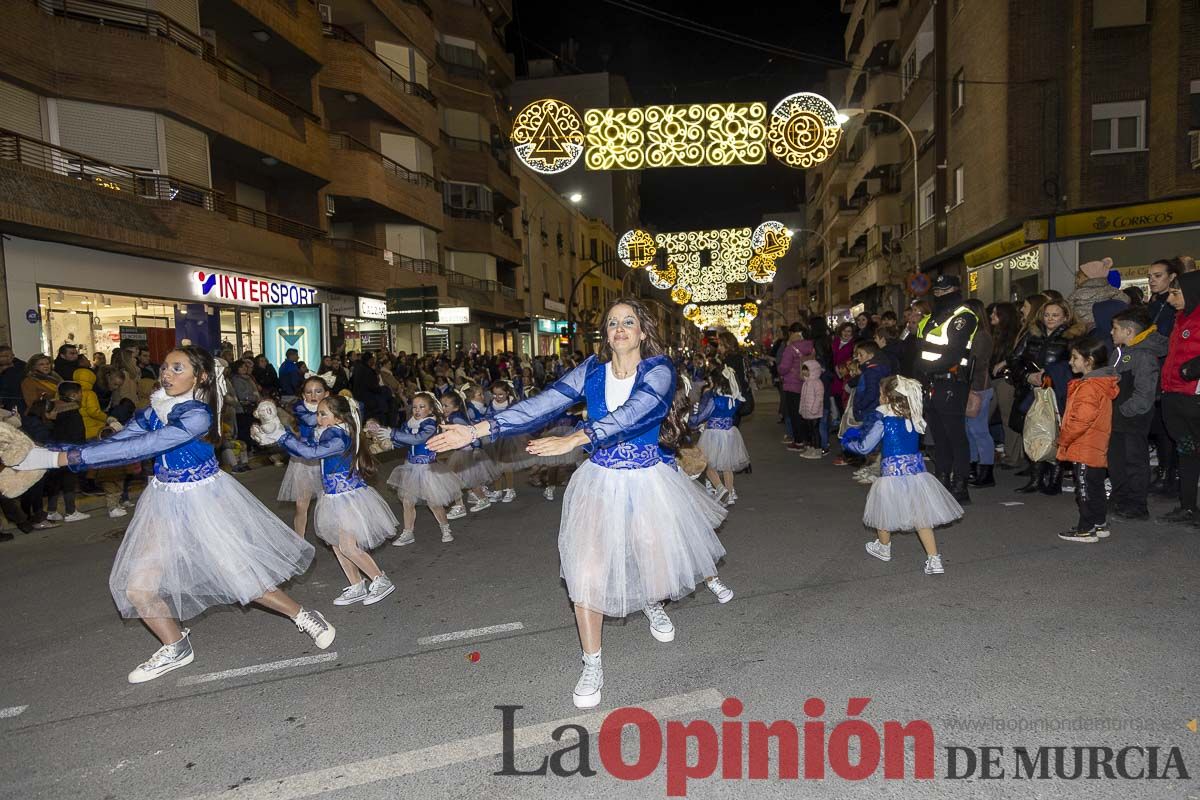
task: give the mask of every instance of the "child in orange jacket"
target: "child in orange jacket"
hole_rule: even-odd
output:
[[[1107,470],[1107,453],[1112,424],[1112,403],[1119,393],[1119,380],[1114,369],[1107,366],[1108,354],[1106,344],[1088,335],[1071,343],[1069,364],[1073,372],[1084,376],[1068,384],[1066,408],[1060,427],[1057,460],[1073,462],[1079,519],[1075,528],[1058,534],[1062,540],[1090,543],[1109,536],[1105,482]]]

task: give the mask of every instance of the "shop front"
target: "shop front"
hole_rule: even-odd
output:
[[[537,334],[537,344],[536,355],[558,355],[565,349],[569,349],[569,345],[565,346],[561,344],[561,337],[567,333],[567,320],[557,319],[549,319],[538,317],[536,321]]]
[[[1034,245],[968,269],[966,277],[966,292],[968,297],[981,300],[985,305],[997,302],[1019,302],[1030,295],[1038,293],[1045,288],[1042,284],[1046,249],[1045,245]]]
[[[383,298],[362,297],[324,291],[323,296],[329,319],[331,348],[333,353],[368,352],[379,352],[390,349],[389,333],[386,317],[386,302]]]
[[[7,237],[1,242],[12,347],[21,359],[37,352],[55,353],[62,344],[74,344],[88,357],[98,352],[108,356],[115,347],[147,346],[156,362],[175,346],[187,341],[215,352],[229,346],[236,354],[284,351],[291,346],[319,355],[327,344],[325,319],[320,310],[321,291],[303,284],[18,237]]]

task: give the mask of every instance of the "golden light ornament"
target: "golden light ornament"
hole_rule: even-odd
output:
[[[742,305],[742,314],[752,319],[757,317],[759,310],[757,303],[746,303]]]
[[[584,153],[584,142],[583,123],[579,115],[569,104],[553,99],[542,99],[531,103],[521,110],[515,118],[510,138],[518,157],[527,167],[544,174],[552,174],[565,171],[575,164]]]
[[[772,109],[767,137],[770,151],[779,160],[790,167],[807,168],[824,161],[835,151],[841,139],[842,129],[836,118],[837,110],[827,99],[818,94],[803,92],[787,96]]]
[[[640,269],[653,263],[657,250],[657,245],[653,236],[644,230],[634,229],[623,234],[617,245],[617,254],[621,261],[632,269]]]
[[[647,106],[640,108],[605,108],[584,110],[587,149],[584,166],[590,170],[635,170],[653,167],[745,165],[760,164],[765,161],[767,128],[765,103],[754,102]]]
[[[649,282],[656,288],[661,289],[670,289],[676,285],[678,278],[678,268],[672,263],[668,263],[667,267],[662,270],[651,268],[647,270]]]
[[[684,305],[690,301],[692,297],[691,291],[685,287],[677,286],[671,291],[671,297],[672,301],[679,305]]]
[[[753,281],[761,284],[770,283],[775,277],[777,270],[774,260],[769,260],[756,253],[750,260],[747,265],[748,277]]]
[[[691,303],[684,306],[682,311],[684,318],[695,323],[700,319],[701,315],[700,309],[695,303]]]

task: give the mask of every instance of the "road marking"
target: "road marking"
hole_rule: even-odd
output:
[[[418,645],[426,645],[476,637],[508,631],[521,630],[525,626],[520,622],[512,622],[486,627],[418,638]]]
[[[262,673],[337,660],[338,652],[332,652],[323,654],[273,662],[217,672],[185,677],[176,682],[178,686],[189,686],[221,680],[228,678]]]
[[[498,755],[503,752],[502,734],[498,732],[341,765],[326,769],[296,774],[282,778],[264,778],[259,782],[240,785],[234,789],[189,797],[184,800],[299,800],[317,795],[360,786]],[[693,692],[636,704],[660,719],[679,716],[719,708],[726,696],[714,687]],[[597,731],[611,710],[517,728],[513,731],[514,751],[558,742],[552,739],[552,732],[563,725],[579,725],[592,732]],[[566,735],[561,741],[575,740],[573,736]]]
[[[0,708],[0,718],[12,718],[20,715],[30,706],[26,705],[19,705],[21,706],[16,706],[4,708]]]
[[[1001,502],[1001,505],[1006,507],[1013,506],[1019,506],[1023,505],[1023,502],[1015,501],[1009,501],[1007,502]]]

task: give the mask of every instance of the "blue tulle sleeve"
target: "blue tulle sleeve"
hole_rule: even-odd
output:
[[[537,395],[522,401],[509,408],[494,415],[490,421],[490,435],[494,438],[538,432],[583,396],[585,381],[589,368],[596,358],[591,355],[588,359]]]
[[[99,440],[68,449],[68,465],[75,472],[139,462],[156,457],[208,434],[212,421],[211,410],[202,404],[194,404],[182,412],[166,425],[156,430],[147,430],[142,422],[126,427],[122,432],[104,440]],[[145,419],[140,415],[134,419]]]
[[[711,392],[705,392],[694,408],[688,424],[693,427],[698,427],[712,417],[716,407],[715,401]]]
[[[310,412],[305,405],[303,400],[298,400],[291,408],[293,415],[299,424],[312,428],[317,427],[317,416],[315,412]]]
[[[411,447],[423,444],[437,432],[437,424],[433,418],[427,418],[421,422],[417,433],[412,433],[406,425],[391,429],[391,439],[394,445]]]
[[[603,448],[640,435],[648,429],[661,423],[669,411],[674,398],[675,384],[675,372],[670,360],[660,356],[659,362],[648,369],[634,387],[629,399],[618,408],[599,420],[589,421],[582,428],[591,441],[591,448]]]
[[[322,433],[318,441],[304,440],[287,431],[277,443],[290,454],[297,457],[312,460],[316,460],[343,455],[351,448],[352,444],[349,434],[340,428],[327,428]]]
[[[871,453],[879,446],[884,434],[884,426],[882,420],[877,418],[872,424],[849,429],[841,439],[843,448],[859,455],[865,455]]]

